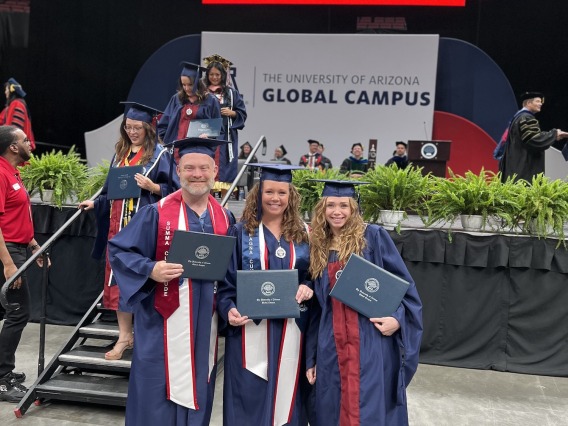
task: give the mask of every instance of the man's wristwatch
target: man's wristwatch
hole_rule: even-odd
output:
[[[33,251],[41,247],[40,246],[39,244],[35,244],[30,246],[29,247],[31,251]]]

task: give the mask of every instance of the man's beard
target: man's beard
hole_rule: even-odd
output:
[[[23,162],[30,160],[31,156],[26,149],[21,147],[22,146],[18,146],[18,154],[21,158]]]
[[[213,187],[215,182],[214,177],[211,177],[206,182],[200,181],[198,182],[203,183],[207,184],[202,186],[198,187],[192,185],[196,181],[191,181],[187,179],[181,180],[181,184],[184,189],[192,195],[197,196],[201,196],[210,192]]]

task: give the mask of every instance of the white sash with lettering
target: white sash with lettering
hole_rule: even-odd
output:
[[[289,422],[292,416],[300,366],[300,359],[302,335],[294,319],[288,319],[284,322],[277,369],[277,385],[275,394],[273,426],[280,426]],[[262,320],[258,325],[251,321],[244,326],[242,331],[243,347],[243,366],[254,374],[268,381],[268,320]],[[258,233],[261,270],[267,269],[264,255],[266,248],[262,223]],[[296,254],[293,243],[291,246],[290,269],[294,269],[296,262]]]
[[[164,328],[165,357],[166,365],[166,378],[168,383],[169,399],[175,403],[194,410],[198,409],[194,379],[195,378],[193,361],[194,347],[194,337],[192,333],[194,326],[191,313],[192,299],[191,281],[184,277],[179,287],[179,301],[180,305],[169,318],[165,321]],[[187,223],[185,205],[182,201],[181,205],[177,230],[187,230]]]

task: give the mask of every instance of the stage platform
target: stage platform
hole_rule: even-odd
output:
[[[416,217],[409,217],[399,234],[390,227],[389,231],[414,279],[423,303],[424,334],[421,350],[422,362],[441,365],[568,377],[568,323],[568,252],[564,247],[557,248],[557,239],[540,239],[524,235],[463,232],[456,223],[450,243],[446,229],[420,229],[421,221]],[[103,282],[104,263],[95,261],[90,256],[96,230],[93,212],[87,212],[51,249],[52,266],[49,275],[47,318],[50,323],[64,325],[75,324],[98,296]],[[74,208],[57,209],[44,205],[33,205],[37,241],[44,241],[75,212]],[[33,298],[32,318],[38,321],[40,309],[40,270],[34,265],[29,271],[29,280]],[[239,218],[244,202],[229,201],[229,207]]]

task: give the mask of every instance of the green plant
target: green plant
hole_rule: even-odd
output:
[[[87,179],[85,184],[81,190],[78,195],[78,200],[84,200],[88,199],[94,195],[100,188],[102,188],[106,180],[110,167],[110,162],[104,159],[102,163],[88,169],[87,175]]]
[[[361,197],[361,204],[364,219],[370,221],[377,221],[379,218],[379,210],[388,210],[403,211],[406,218],[406,211],[410,210],[420,214],[422,212],[426,196],[428,195],[428,184],[430,177],[422,175],[422,168],[418,168],[411,166],[404,169],[399,169],[395,163],[389,166],[378,166],[373,170],[368,171],[360,180],[370,183],[367,185],[362,185],[360,189]]]
[[[340,173],[337,169],[317,170],[313,171],[308,169],[301,169],[294,171],[292,182],[297,189],[301,196],[300,213],[311,213],[319,200],[320,199],[324,184],[323,182],[316,182],[312,180],[317,179],[346,180],[346,176]]]
[[[541,237],[545,237],[552,233],[556,234],[559,239],[559,244],[565,244],[564,224],[568,217],[568,183],[561,180],[556,180],[552,181],[541,173],[533,177],[532,181],[529,185],[523,181],[519,181],[517,185],[523,189],[519,193],[519,199],[520,207],[518,215],[518,219],[525,232],[531,233]]]
[[[482,226],[485,226],[488,216],[493,216],[502,221],[502,226],[511,226],[515,222],[519,206],[518,187],[510,178],[503,184],[500,175],[483,169],[478,175],[468,170],[464,176],[456,175],[449,169],[450,178],[432,178],[432,192],[427,202],[428,219],[427,226],[437,222],[445,222],[450,223],[450,228],[454,221],[461,215],[482,215]]]
[[[63,154],[61,151],[45,153],[38,157],[34,155],[30,158],[29,163],[21,168],[21,176],[25,186],[32,194],[38,191],[42,197],[45,190],[53,190],[53,203],[60,208],[66,200],[73,198],[83,187],[87,178],[87,167],[81,161],[79,154],[75,152],[75,148],[73,145],[67,154]]]

